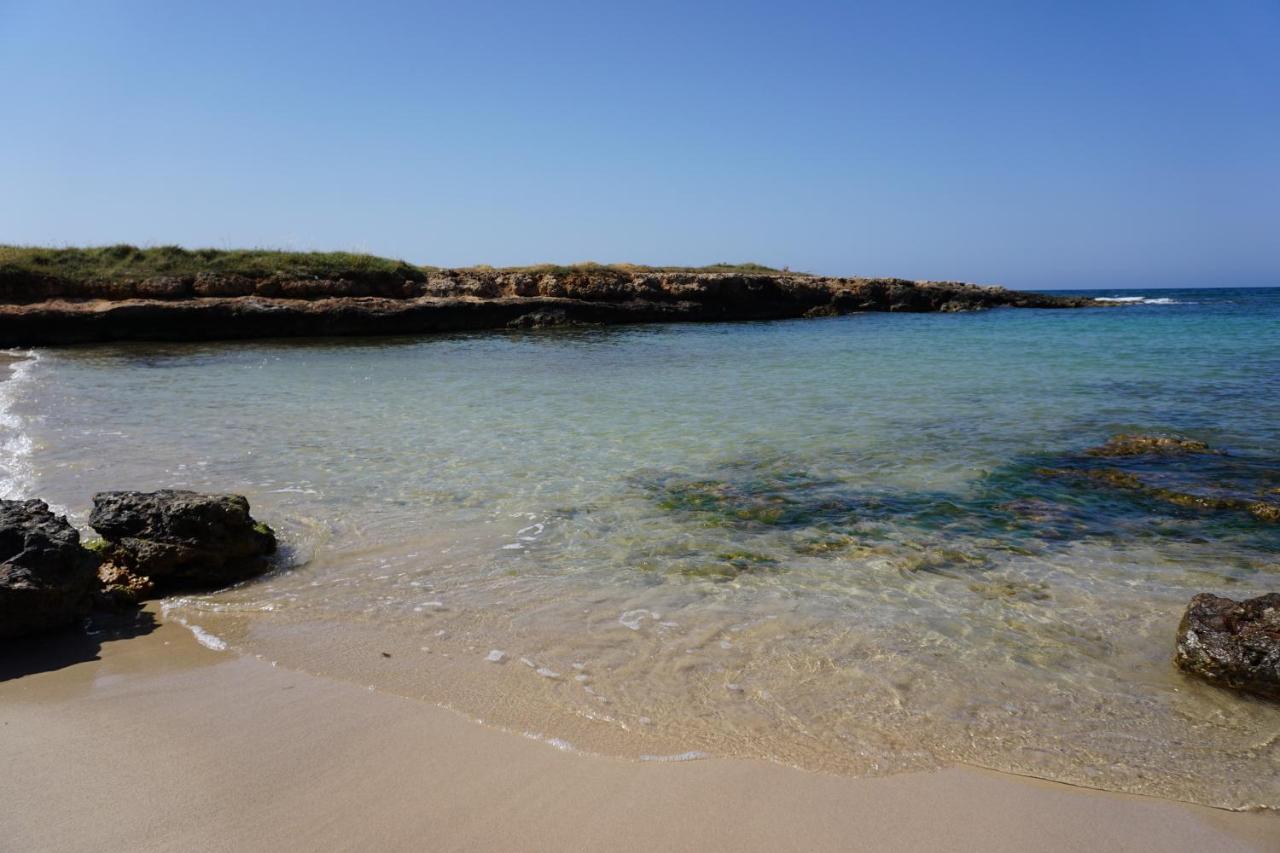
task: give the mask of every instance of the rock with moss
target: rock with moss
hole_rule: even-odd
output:
[[[1192,599],[1179,627],[1175,657],[1176,664],[1184,671],[1217,685],[1280,701],[1280,593],[1271,593],[1239,602],[1203,592]]]
[[[186,588],[208,588],[222,586],[262,573],[268,568],[270,555],[275,551],[276,539],[270,527],[252,518],[247,498],[237,495],[207,494],[176,490],[163,490],[155,492],[106,492],[95,495],[90,525],[106,542],[100,574],[104,589],[114,598],[145,598],[154,593]]]
[[[88,611],[96,584],[94,575],[99,558],[81,546],[78,533],[63,516],[55,515],[42,500],[0,500],[0,639],[62,628],[74,623]]]
[[[1086,451],[1088,455],[1100,457],[1125,457],[1149,455],[1177,455],[1211,452],[1208,444],[1198,440],[1172,435],[1119,434],[1112,437],[1104,444]]]

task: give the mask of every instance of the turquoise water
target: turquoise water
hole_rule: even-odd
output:
[[[751,756],[835,773],[874,774],[963,762],[1084,784],[1229,806],[1280,805],[1280,708],[1184,679],[1171,665],[1174,631],[1187,598],[1200,590],[1241,597],[1280,589],[1280,528],[1242,511],[1194,509],[1044,470],[1119,468],[1178,491],[1268,499],[1280,481],[1280,290],[1149,291],[1145,302],[1070,311],[1007,310],[955,315],[857,315],[819,320],[355,340],[104,346],[38,352],[4,388],[5,491],[46,498],[83,524],[95,490],[174,487],[243,492],[286,542],[280,570],[230,591],[167,601],[167,612],[243,651],[297,667],[448,705],[474,717],[570,748],[634,757]],[[1120,431],[1176,432],[1229,452],[1168,460],[1097,460],[1083,451]]]

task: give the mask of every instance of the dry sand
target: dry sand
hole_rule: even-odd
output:
[[[1280,815],[1232,813],[1154,799],[1091,791],[967,768],[875,779],[832,778],[759,762],[724,760],[647,764],[564,752],[516,734],[489,729],[435,706],[272,666],[255,658],[205,649],[179,624],[163,624],[149,634],[106,642],[70,638],[11,646],[0,654],[0,743],[0,850],[270,850],[784,850],[1183,851],[1280,850]]]

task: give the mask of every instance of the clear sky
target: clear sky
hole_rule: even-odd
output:
[[[958,279],[1042,288],[1280,284],[1280,1],[1120,2],[555,2],[80,2],[0,0],[0,242],[64,245],[114,243],[360,250],[440,265],[594,261],[687,264],[748,260],[824,273]]]

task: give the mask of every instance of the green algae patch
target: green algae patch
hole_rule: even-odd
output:
[[[100,537],[81,541],[81,547],[91,552],[100,556],[108,552],[110,548],[110,543]]]
[[[729,566],[735,573],[776,566],[779,562],[775,558],[762,554],[746,551],[733,551],[717,554],[717,560],[723,564]]]
[[[1041,602],[1049,600],[1051,596],[1048,585],[1042,582],[1021,580],[1004,579],[1002,580],[987,580],[975,581],[968,584],[968,589],[984,600],[1003,601],[1014,600],[1032,602]]]
[[[722,479],[688,479],[676,476],[664,477],[643,484],[653,495],[659,509],[687,515],[708,527],[809,527],[825,522],[848,520],[849,509],[833,490],[839,487],[837,482],[801,471],[749,471],[740,476]]]

